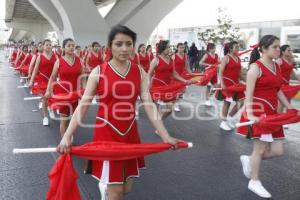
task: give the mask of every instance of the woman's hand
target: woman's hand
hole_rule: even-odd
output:
[[[253,122],[258,123],[259,122],[261,118],[258,117],[253,115],[247,115],[248,120],[251,121],[255,121]]]
[[[70,149],[72,142],[72,136],[70,136],[66,134],[65,134],[60,143],[57,147],[57,152],[62,153],[70,153]]]
[[[163,137],[162,138],[163,142],[166,143],[171,144],[173,146],[174,150],[177,150],[178,148],[178,143],[181,142],[185,142],[185,141],[177,139],[178,138],[174,138],[168,135],[169,136]]]

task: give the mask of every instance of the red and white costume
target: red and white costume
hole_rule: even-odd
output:
[[[279,66],[275,63],[275,71],[272,71],[267,67],[259,60],[255,62],[259,68],[260,74],[256,81],[254,90],[253,95],[253,105],[252,107],[254,116],[259,117],[263,115],[271,115],[277,113],[278,99],[277,94],[280,89],[282,85],[282,78]],[[271,139],[280,139],[284,138],[284,135],[282,127],[278,131],[270,133],[270,132],[266,133],[265,131],[254,124],[254,125],[245,126],[237,128],[237,133],[245,136],[250,139],[255,138],[261,138],[263,134],[264,136],[268,135],[268,137],[272,136]],[[246,110],[242,114],[240,122],[244,122],[248,121]]]
[[[239,58],[237,57],[238,60],[237,61],[229,55],[228,56],[228,63],[227,63],[223,72],[223,82],[226,87],[228,87],[239,83],[241,70],[241,62]],[[242,92],[230,92],[219,90],[220,91],[216,91],[216,98],[219,100],[224,100],[224,99],[229,102],[236,101],[242,98],[244,98],[244,93]]]
[[[80,58],[76,56],[74,56],[74,62],[70,64],[66,61],[64,57],[59,58],[58,78],[58,82],[54,85],[53,90],[53,94],[65,94],[63,93],[69,94],[77,90],[81,89],[79,84],[80,82],[80,76],[82,72],[82,68]],[[58,103],[56,104],[54,98],[54,102],[49,102],[49,106],[54,110],[58,110],[61,114],[69,115],[73,113],[77,107],[78,103],[76,100],[76,102],[68,103],[67,105]]]
[[[213,56],[209,53],[205,54],[207,55],[207,57],[204,61],[204,63],[206,63],[212,65],[217,65],[219,63],[219,59],[217,54],[213,54],[215,55]],[[214,77],[210,80],[211,84],[216,84],[217,82],[217,72]],[[205,70],[207,73],[209,70],[213,70],[211,69],[217,66],[208,66],[210,67],[206,67]]]
[[[140,140],[137,123],[135,117],[135,105],[137,98],[140,93],[141,73],[138,65],[131,62],[127,72],[123,75],[118,72],[115,68],[108,63],[104,63],[99,68],[99,72],[100,76],[98,86],[98,95],[100,98],[95,131],[93,141],[110,141],[126,143],[140,143]],[[86,173],[91,174],[105,184],[122,184],[130,177],[139,177],[139,169],[145,167],[144,158],[139,158],[135,159],[120,161],[89,161],[86,169]]]

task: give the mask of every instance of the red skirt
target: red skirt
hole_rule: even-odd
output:
[[[134,177],[139,177],[139,169],[145,168],[145,162],[143,156],[142,158],[120,161],[105,161],[101,160],[97,161],[88,161],[85,169],[85,173],[93,175],[94,177],[107,184],[124,184],[129,178]],[[126,143],[139,144],[141,143],[140,137],[139,137],[137,124],[135,121],[130,131],[124,136],[122,136],[115,132],[110,126],[106,124],[104,125],[102,121],[96,119],[96,126],[100,126],[95,128],[94,136],[93,141],[110,141]]]
[[[258,125],[254,124],[252,125],[244,126],[237,128],[236,133],[244,136],[250,139],[259,139],[264,134],[272,134],[273,139],[281,139],[285,138],[284,132],[282,127],[278,128],[278,130],[274,131],[268,131],[267,129],[259,127]],[[253,112],[254,116],[260,117],[264,115],[270,115],[278,113],[276,107],[274,111],[269,105],[262,101],[255,101],[253,107]],[[249,121],[247,117],[246,110],[244,110],[241,116],[240,122],[245,122]]]

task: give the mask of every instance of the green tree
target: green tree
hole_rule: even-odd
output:
[[[198,39],[202,41],[206,44],[210,42],[212,42],[216,44],[223,44],[225,40],[239,40],[241,36],[239,32],[239,28],[233,26],[233,22],[231,18],[227,13],[226,15],[226,9],[222,8],[218,8],[218,16],[217,21],[218,25],[214,28],[206,29],[202,30],[200,29],[198,33]]]

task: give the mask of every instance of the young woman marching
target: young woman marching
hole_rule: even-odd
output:
[[[279,65],[281,72],[283,80],[283,84],[286,85],[288,85],[290,81],[291,76],[295,77],[298,81],[300,81],[300,77],[296,75],[295,71],[294,70],[294,58],[293,56],[291,47],[288,45],[284,45],[280,47],[281,55],[281,57],[277,60],[277,64]]]
[[[151,63],[152,59],[153,61],[154,56],[152,50],[152,46],[151,45],[147,45],[146,50],[147,55]]]
[[[37,57],[43,52],[43,45],[40,41],[40,43],[38,43],[37,50],[33,55],[29,66],[28,77],[29,81],[31,78],[32,74],[34,70],[35,65]]]
[[[276,36],[270,35],[264,35],[259,42],[259,47],[253,50],[251,54],[249,71],[247,73],[245,109],[241,117],[241,122],[250,121],[259,122],[261,116],[266,115],[271,115],[277,113],[278,100],[289,109],[293,109],[281,90],[282,82],[282,78],[279,66],[274,61],[272,61],[280,56],[280,41]],[[253,140],[253,150],[251,156],[242,155],[240,159],[242,163],[244,175],[250,179],[248,186],[249,189],[259,196],[265,198],[271,198],[271,194],[265,189],[260,181],[260,168],[262,161],[280,156],[283,154],[283,144],[282,139],[284,139],[284,135],[282,127],[278,130],[274,132],[267,131],[254,124],[247,126],[238,128],[236,132]],[[260,59],[260,53],[262,54]]]
[[[138,48],[138,55],[137,53],[138,59],[138,64],[143,68],[146,73],[148,73],[148,72],[150,65],[151,60],[150,59],[148,55],[147,56],[146,47],[144,44],[140,44]]]
[[[77,90],[82,88],[84,85],[84,69],[80,58],[76,56],[74,52],[75,48],[75,43],[72,39],[68,38],[63,41],[63,52],[62,57],[55,62],[53,70],[51,76],[49,80],[47,90],[45,96],[47,99],[53,94],[66,93],[70,93]],[[67,129],[70,117],[73,113],[76,108],[78,103],[77,102],[73,103],[70,103],[70,105],[59,105],[60,123],[60,134],[62,138]],[[55,86],[54,82],[58,78],[59,80]]]
[[[98,110],[94,139],[94,141],[111,141],[127,143],[140,143],[140,136],[139,138],[137,123],[135,119],[135,103],[139,94],[144,102],[144,107],[147,114],[154,127],[157,129],[163,141],[176,146],[178,140],[171,137],[160,119],[156,119],[158,113],[149,93],[149,82],[146,74],[143,69],[137,65],[130,62],[129,58],[133,51],[136,40],[136,34],[126,27],[119,25],[111,29],[108,38],[108,46],[112,52],[112,59],[107,63],[102,64],[101,66],[94,69],[89,77],[86,89],[83,97],[71,120],[70,124],[58,147],[58,151],[62,153],[69,152],[71,143],[71,138],[83,119],[88,109],[94,95],[98,94],[101,98]],[[145,167],[144,158],[121,161],[90,161],[86,172],[91,174],[99,180],[99,184],[102,200],[122,200],[125,194],[131,191],[133,180],[130,178],[139,176],[139,168]]]
[[[238,101],[243,97],[243,93],[233,93],[226,92],[226,88],[232,85],[240,83],[241,66],[241,62],[238,56],[239,48],[239,44],[234,41],[226,44],[224,53],[225,55],[221,62],[220,66],[219,77],[221,84],[222,91],[217,91],[217,100],[223,100],[223,104],[221,118],[222,121],[219,127],[223,130],[230,131],[236,126],[233,123],[232,118],[237,112],[239,108]],[[229,114],[230,105],[235,100],[235,104]]]
[[[86,73],[89,74],[96,66],[100,65],[103,61],[102,56],[102,52],[100,51],[101,47],[99,43],[97,42],[93,42],[92,45],[92,49],[88,54],[86,60]]]
[[[199,63],[199,65],[201,65],[205,67],[205,71],[210,69],[214,67],[216,67],[217,64],[220,63],[220,60],[218,56],[215,52],[215,44],[211,43],[208,43],[206,51],[206,53],[202,58]],[[211,85],[216,85],[217,83],[217,75],[216,75],[207,86],[206,99],[205,105],[207,106],[211,106],[212,105],[210,99],[209,101],[209,97],[211,90]]]
[[[155,89],[157,87],[172,87],[172,84],[171,84],[173,77],[177,80],[184,83],[189,84],[193,82],[189,80],[186,80],[179,75],[178,74],[174,69],[174,64],[171,58],[170,59],[169,50],[170,46],[169,45],[169,41],[163,40],[158,44],[158,56],[151,61],[149,72],[149,76],[151,80],[151,86],[154,91],[153,96],[157,95],[158,96],[165,96],[165,94],[160,94],[160,92],[156,92]],[[164,102],[166,103],[166,108],[164,112],[162,110],[162,117],[163,119],[170,115],[172,113],[174,102],[177,99],[172,99],[168,102]]]
[[[47,100],[44,95],[46,91],[46,87],[53,69],[54,64],[57,58],[57,57],[54,52],[53,54],[52,48],[51,41],[47,39],[43,41],[43,53],[40,54],[37,58],[35,62],[35,66],[33,71],[29,85],[29,87],[33,87],[33,88],[43,86],[43,89],[40,89],[38,93],[35,94],[38,94],[43,95],[42,101],[43,119],[43,123],[41,123],[45,126],[48,126],[49,124],[47,105]]]

